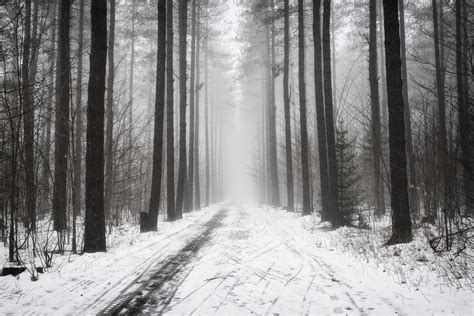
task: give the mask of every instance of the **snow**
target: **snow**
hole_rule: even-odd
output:
[[[468,288],[461,288],[439,283],[439,270],[414,266],[411,274],[406,273],[403,283],[396,269],[389,269],[379,260],[354,255],[343,242],[337,243],[335,239],[348,233],[347,229],[330,231],[315,223],[313,218],[277,209],[252,205],[221,204],[186,215],[183,220],[173,223],[160,222],[158,233],[138,234],[138,228],[129,226],[115,231],[108,241],[114,246],[106,253],[54,257],[54,267],[33,283],[27,273],[0,278],[0,312],[7,313],[95,314],[115,306],[131,294],[146,297],[148,301],[141,308],[142,313],[189,314],[321,314],[430,314],[472,314],[473,292]],[[386,254],[380,258],[394,267],[405,256],[388,256],[394,248],[377,246]],[[169,274],[170,278],[163,280],[159,274]],[[414,282],[421,274],[424,282]],[[426,253],[428,261],[433,257]]]

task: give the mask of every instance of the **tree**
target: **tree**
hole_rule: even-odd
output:
[[[174,221],[176,216],[175,209],[175,194],[174,157],[174,98],[174,90],[173,86],[174,82],[173,63],[173,9],[173,0],[167,0],[167,10],[166,25],[167,29],[166,52],[166,76],[167,84],[166,88],[167,128],[167,217],[169,221]]]
[[[190,84],[190,94],[189,117],[189,139],[188,143],[189,145],[187,177],[187,186],[185,191],[184,212],[188,212],[192,210],[194,197],[194,158],[195,136],[195,85],[196,51],[196,0],[192,0],[191,33],[191,39]]]
[[[309,159],[307,123],[306,104],[305,73],[305,53],[304,49],[305,45],[304,30],[304,0],[298,0],[298,52],[299,60],[298,64],[299,74],[299,91],[300,113],[301,154],[302,175],[303,189],[303,196],[302,215],[310,215],[312,210],[311,207],[310,187],[309,178]]]
[[[107,0],[94,0],[91,4],[91,43],[90,68],[88,90],[87,115],[87,140],[86,163],[86,204],[84,238],[84,252],[106,252],[104,201],[104,104],[106,63],[107,55]]]
[[[376,0],[370,0],[369,5],[370,16],[369,37],[369,74],[371,109],[371,124],[373,145],[372,148],[372,152],[374,179],[375,214],[378,216],[384,215],[385,211],[383,191],[383,182],[381,176],[381,165],[380,167],[382,149],[381,146],[381,129],[380,106],[379,94],[378,75],[377,42],[377,9]]]
[[[70,42],[69,38],[70,10],[71,2],[66,0],[61,0],[59,11],[58,53],[57,59],[56,88],[56,115],[55,138],[55,163],[54,178],[53,201],[54,229],[61,234],[67,227],[66,213],[67,211],[67,172],[68,160],[69,138],[69,108],[70,96],[69,92],[70,88],[70,57],[69,48]],[[61,250],[63,241],[60,237],[58,243]]]
[[[413,144],[411,126],[411,117],[408,92],[408,76],[406,60],[405,20],[404,15],[405,15],[404,0],[398,0],[399,4],[398,3],[400,26],[400,44],[402,64],[403,95],[404,101],[405,131],[407,156],[408,179],[410,198],[410,203],[412,210],[417,210],[418,208],[417,185],[416,170],[416,163],[413,148]]]
[[[473,159],[472,157],[474,153],[473,148],[473,140],[471,140],[472,118],[473,115],[469,100],[467,96],[468,87],[465,83],[464,76],[464,71],[467,71],[464,59],[468,57],[463,55],[463,29],[466,29],[463,24],[462,5],[462,0],[455,0],[455,7],[456,29],[456,76],[459,129],[459,135],[461,151],[461,158],[463,174],[463,187],[466,210],[469,215],[474,214],[474,180]]]
[[[107,220],[110,220],[111,212],[111,204],[113,189],[113,134],[114,112],[114,91],[115,69],[114,55],[115,37],[115,0],[109,0],[110,9],[110,13],[108,45],[108,55],[107,59],[108,64],[107,83],[107,92],[105,116],[106,120],[105,143],[105,189],[104,206],[105,216]]]
[[[74,150],[74,180],[72,197],[73,201],[73,226],[72,249],[73,253],[77,253],[76,228],[76,221],[77,215],[79,215],[81,211],[82,183],[82,141],[83,127],[82,116],[83,118],[82,109],[82,90],[83,54],[84,24],[84,0],[80,0],[79,5],[79,30],[77,54],[78,64],[76,87],[76,116],[75,121],[76,125],[75,129]],[[112,3],[115,0],[111,0]]]
[[[386,69],[387,69],[387,89],[389,113],[389,131],[391,196],[392,218],[392,235],[386,244],[389,245],[408,242],[412,240],[410,213],[408,194],[407,163],[405,143],[405,128],[402,73],[402,63],[400,53],[400,42],[398,12],[398,6],[397,2],[390,0],[384,0],[383,5],[384,10]]]
[[[287,195],[287,211],[294,212],[294,193],[292,148],[291,129],[290,99],[289,86],[289,69],[290,45],[289,0],[284,0],[284,47],[283,78],[283,94],[285,122],[286,165]]]
[[[267,32],[269,31],[271,36],[269,45],[270,47],[268,59],[269,63],[268,65],[269,77],[268,85],[269,85],[268,94],[268,122],[269,160],[270,188],[271,204],[274,206],[280,206],[279,180],[278,173],[277,137],[276,132],[276,113],[275,90],[276,67],[275,58],[275,35],[276,37],[275,23],[274,0],[271,0],[271,9],[272,11],[271,24],[270,28],[267,28]]]
[[[36,31],[31,32],[31,10],[32,4],[31,0],[25,0],[25,17],[24,28],[25,36],[23,42],[22,71],[21,69],[22,77],[23,102],[24,122],[23,126],[24,134],[24,148],[25,156],[24,161],[25,171],[24,171],[26,191],[26,197],[25,195],[27,214],[27,222],[30,226],[33,232],[35,231],[36,213],[36,199],[34,161],[34,83],[35,79],[33,75],[37,72],[35,69],[36,64],[34,60],[35,57],[29,55],[35,55],[35,46],[31,50],[32,37],[36,38]],[[38,4],[36,3],[35,7],[36,15],[36,26],[37,24]]]
[[[358,209],[361,199],[362,194],[359,185],[360,176],[357,173],[358,166],[356,164],[355,139],[348,139],[348,132],[344,125],[344,121],[340,121],[336,133],[336,155],[338,172],[337,175],[336,184],[338,199],[338,206],[339,211],[342,215],[342,224],[348,226],[352,226],[356,221],[359,227],[365,227],[366,224]]]
[[[209,112],[209,72],[208,66],[209,52],[209,18],[208,1],[206,1],[205,21],[204,52],[204,84],[205,92],[204,108],[205,114],[204,112],[205,144],[205,155],[206,159],[205,176],[205,200],[204,205],[207,207],[210,203],[210,178],[211,160],[210,153]]]
[[[448,177],[449,177],[448,170],[448,155],[447,142],[446,119],[445,92],[445,78],[443,62],[442,49],[440,49],[444,37],[443,27],[439,27],[440,22],[443,23],[442,18],[439,22],[439,16],[437,5],[438,0],[432,0],[433,23],[434,37],[435,66],[436,74],[436,84],[437,100],[438,112],[439,144],[439,163],[442,169],[441,174],[441,181],[444,198],[442,198],[445,208],[448,206],[446,205],[447,199],[447,192],[449,184]]]
[[[184,189],[186,181],[186,161],[187,163],[186,154],[186,101],[187,97],[186,92],[186,64],[187,30],[187,0],[179,0],[179,99],[179,107],[180,111],[179,120],[179,156],[178,177],[176,203],[176,215],[178,219],[182,218]]]
[[[156,231],[160,203],[162,170],[163,130],[165,101],[166,47],[166,0],[158,0],[158,37],[156,81],[155,114],[155,120],[153,146],[153,156],[152,179],[150,202],[149,206],[147,227],[141,227],[141,231]]]
[[[321,22],[321,0],[315,0],[313,3],[313,32],[314,54],[315,98],[316,108],[318,143],[320,177],[321,203],[322,208],[321,213],[321,219],[326,222],[330,217],[329,194],[329,170],[328,165],[327,140],[324,97],[322,74],[323,72],[322,59]]]
[[[194,174],[195,172],[194,181],[194,200],[193,209],[200,209],[201,205],[200,190],[200,146],[199,142],[200,128],[200,91],[201,87],[200,76],[200,56],[201,34],[201,3],[197,7],[197,18],[196,22],[197,26],[196,33],[196,80],[194,90],[195,88],[195,120],[194,155]]]
[[[333,226],[338,227],[342,222],[342,216],[336,206],[338,204],[335,183],[337,176],[336,156],[335,147],[335,135],[333,102],[333,98],[331,74],[331,53],[330,28],[331,0],[323,0],[323,28],[322,32],[323,56],[323,72],[325,116],[328,158],[329,192],[328,196],[330,211],[330,220]]]

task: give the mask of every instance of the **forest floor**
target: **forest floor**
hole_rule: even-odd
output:
[[[382,247],[380,241],[375,238],[366,242],[364,233],[352,237],[356,230],[346,229],[331,230],[317,223],[317,218],[300,216],[283,210],[254,206],[223,204],[185,215],[184,220],[173,223],[159,222],[159,232],[139,234],[137,227],[125,226],[115,230],[108,238],[109,249],[108,253],[55,256],[53,266],[34,283],[26,272],[16,277],[0,277],[0,314],[46,313],[55,314],[112,314],[122,312],[152,314],[216,314],[220,315],[239,314],[411,314],[415,315],[442,314],[471,315],[473,311],[473,293],[470,287],[448,282],[437,268],[441,263],[415,242],[405,246]],[[367,249],[367,245],[375,246],[374,255],[355,253],[354,248]],[[355,248],[340,238],[350,238],[352,243],[365,242]],[[6,248],[1,247],[0,258],[5,258]]]

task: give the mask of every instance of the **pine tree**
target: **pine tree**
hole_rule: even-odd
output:
[[[339,121],[336,131],[336,159],[337,169],[336,188],[338,200],[338,210],[342,216],[342,225],[352,225],[357,221],[360,227],[366,225],[358,209],[361,201],[360,176],[357,171],[358,167],[356,163],[355,139],[350,139],[348,136],[348,132],[344,125],[344,121]]]

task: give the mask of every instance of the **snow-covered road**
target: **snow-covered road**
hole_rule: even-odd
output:
[[[376,315],[405,314],[421,315],[442,314],[472,314],[472,292],[449,289],[442,290],[433,286],[416,289],[395,282],[394,277],[369,264],[365,265],[332,249],[319,246],[315,243],[316,237],[320,238],[327,233],[319,229],[312,233],[304,228],[312,218],[263,207],[222,205],[189,215],[178,224],[162,223],[160,233],[137,235],[133,245],[117,241],[117,246],[105,254],[77,256],[68,264],[58,264],[61,268],[41,276],[38,282],[27,281],[26,274],[17,280],[0,284],[0,313],[77,313],[84,314],[130,312],[177,314],[225,315],[244,314],[280,314],[284,315],[307,314],[372,314]]]

